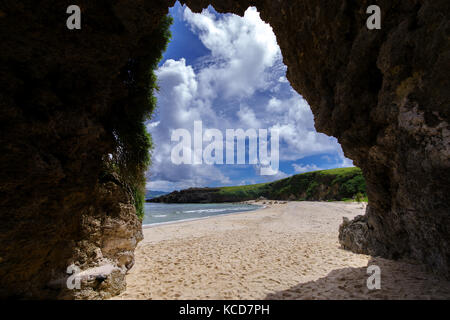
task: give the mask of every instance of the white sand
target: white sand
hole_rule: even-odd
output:
[[[273,204],[268,208],[246,213],[212,217],[208,219],[165,225],[144,229],[144,239],[136,249],[136,263],[127,276],[127,290],[115,299],[343,299],[450,299],[450,283],[427,272],[419,265],[394,261],[357,254],[341,249],[338,242],[338,228],[343,216],[351,218],[364,212],[363,204],[351,203],[304,202],[290,202],[285,204]],[[367,265],[376,264],[381,268],[381,290],[368,290],[366,285],[367,277]]]

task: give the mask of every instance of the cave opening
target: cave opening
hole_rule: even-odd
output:
[[[168,11],[173,20],[171,27],[171,39],[156,72],[159,88],[156,94],[158,105],[151,120],[145,124],[154,141],[153,160],[147,175],[147,189],[157,193],[170,192],[191,187],[215,187],[256,184],[282,179],[294,174],[343,167],[353,167],[352,161],[345,157],[341,147],[336,138],[317,132],[314,126],[314,116],[307,101],[293,89],[286,76],[287,67],[283,62],[283,57],[272,28],[260,18],[260,14],[254,6],[244,10],[243,16],[219,13],[211,6],[198,13],[192,12],[188,7],[177,2]],[[224,138],[227,129],[256,130],[260,129],[275,130],[279,133],[279,165],[271,175],[260,175],[254,164],[250,165],[249,136],[245,136],[245,162],[238,166],[226,165],[226,150],[213,150],[221,153],[219,163],[215,162],[211,165],[203,163],[194,165],[174,163],[170,161],[175,143],[172,138],[173,131],[179,129],[187,130],[194,137],[194,121],[201,121],[204,130],[211,128],[221,132]],[[193,148],[189,155],[194,156],[196,152]],[[188,148],[194,147],[194,139]],[[203,141],[203,149],[209,145]],[[227,145],[223,139],[221,146]]]
[[[292,175],[345,167],[354,167],[352,161],[344,156],[341,146],[335,138],[317,132],[314,126],[314,115],[307,101],[293,89],[286,76],[287,69],[274,33],[271,27],[261,19],[260,14],[255,7],[246,8],[242,16],[219,13],[211,6],[200,12],[192,12],[189,7],[178,2],[168,10],[173,20],[170,30],[171,39],[155,73],[158,79],[157,104],[153,117],[145,124],[154,142],[150,168],[147,177],[147,194],[152,198],[183,189],[196,188],[200,190],[243,185],[258,185],[288,178]],[[173,144],[172,132],[181,128],[195,136],[195,121],[202,121],[204,127],[213,128],[221,132],[234,128],[253,129],[277,127],[280,131],[280,170],[271,176],[260,176],[252,165],[242,164],[235,166],[200,164],[181,164],[170,162]],[[197,275],[206,278],[218,276],[218,271],[200,268],[201,263],[215,265],[200,253],[214,245],[221,253],[225,264],[240,266],[224,247],[228,246],[247,258],[243,261],[256,265],[264,262],[262,255],[247,251],[248,234],[243,232],[240,241],[212,237],[199,231],[193,231],[195,225],[190,225],[187,232],[198,233],[207,238],[209,243],[178,244],[167,262],[157,258],[158,263],[151,263],[149,273],[157,273],[157,268],[169,268],[174,273],[158,276],[163,289],[173,276],[183,283],[195,280],[189,268],[191,263],[198,264]],[[156,241],[171,239],[173,222],[202,219],[212,216],[221,216],[215,212],[232,213],[232,209],[208,203],[208,197],[186,201],[194,203],[145,203],[144,236],[151,234],[154,226],[166,225],[165,236],[156,231],[150,237]],[[280,268],[282,263],[294,257],[277,258],[276,244],[285,247],[285,242],[273,237],[274,246],[264,253],[272,258],[265,262],[272,264],[263,269]],[[291,200],[332,200],[333,195],[326,199],[320,199],[315,193],[319,186],[311,185],[303,194],[285,193],[282,199]],[[149,253],[145,249],[136,256],[136,264],[148,264],[145,255]],[[272,230],[263,230],[261,238],[251,245],[265,246],[264,237],[269,237]],[[355,179],[355,183],[365,194],[365,183]],[[158,258],[167,248],[163,246],[152,254]],[[249,159],[249,136],[246,141],[245,159]],[[135,288],[141,285],[132,278],[128,286]],[[316,271],[304,269],[303,274],[313,276]],[[229,269],[216,264],[215,268],[227,273]],[[171,260],[187,260],[186,264],[179,262],[171,266]],[[306,252],[300,251],[292,255],[299,259]],[[359,204],[354,209],[361,213],[364,205]],[[302,232],[297,226],[288,232]],[[339,176],[331,175],[328,184]],[[182,231],[174,238],[187,236]],[[322,227],[327,226],[327,221],[321,221]],[[349,195],[353,196],[358,192],[348,191]],[[246,210],[242,207],[235,208],[242,212]],[[267,229],[277,226],[267,224]],[[275,201],[267,201],[277,207]],[[292,237],[293,244],[299,240]],[[307,205],[303,210],[312,210]],[[294,279],[294,270],[289,270]],[[292,219],[289,212],[286,219]],[[163,297],[155,293],[154,297]]]
[[[308,1],[216,1],[186,0],[191,10],[182,12],[185,36],[196,45],[174,41],[159,65],[158,61],[167,39],[167,3],[146,1],[80,1],[82,20],[81,29],[68,30],[65,23],[67,8],[63,2],[43,1],[36,7],[35,2],[6,1],[1,4],[0,15],[2,42],[0,78],[2,90],[0,100],[1,146],[0,296],[34,298],[108,298],[125,291],[125,276],[132,266],[156,250],[161,250],[169,269],[180,264],[174,257],[166,254],[172,250],[165,233],[154,230],[164,244],[134,254],[137,245],[143,238],[142,221],[146,188],[167,191],[193,186],[232,186],[269,181],[256,179],[248,167],[209,166],[176,170],[164,161],[170,149],[168,130],[157,131],[163,127],[173,129],[184,128],[201,118],[207,127],[225,129],[229,123],[237,123],[244,128],[279,127],[283,130],[279,175],[304,172],[323,168],[322,163],[333,162],[332,154],[322,154],[321,164],[316,164],[313,153],[336,152],[337,138],[346,154],[364,173],[370,205],[364,215],[342,224],[338,237],[345,249],[374,256],[410,259],[424,263],[432,272],[449,277],[449,245],[448,82],[448,60],[444,59],[448,45],[448,3],[444,0],[409,2],[383,2],[381,29],[367,30],[366,23],[368,2]],[[277,266],[272,259],[283,253],[267,239],[271,230],[254,228],[250,234],[238,232],[225,239],[212,238],[206,245],[220,262],[222,243],[235,250],[231,241],[242,243],[256,237],[257,243],[273,250],[273,254],[264,254],[259,246],[251,246],[246,260],[247,276],[258,284],[259,269],[253,269],[252,258]],[[290,234],[275,243],[295,254],[281,256],[286,261],[300,260],[316,239],[337,241],[336,226],[329,227],[334,237],[320,236],[301,244]],[[82,269],[82,290],[73,290],[67,286],[68,271]],[[154,119],[144,122],[156,105],[155,97],[148,94],[157,87],[156,76],[160,79],[159,103],[169,105],[157,109]],[[365,270],[359,268],[338,272],[309,285],[327,284],[335,275],[362,274]],[[153,143],[147,132],[154,134],[153,166],[145,179],[144,175],[149,159],[148,149]],[[291,209],[285,215],[288,227],[296,226],[295,213],[306,211]],[[191,233],[190,249],[201,254],[203,249],[195,239],[197,234]],[[377,260],[383,271],[399,270],[388,261]],[[295,271],[286,278],[275,279],[281,284],[296,278],[299,272]],[[233,219],[229,227],[243,225],[242,215]],[[349,163],[339,150],[334,163]],[[300,290],[295,287],[275,296],[282,297]],[[210,1],[216,9],[200,14]],[[311,216],[309,222],[313,225],[326,228],[327,224],[317,224]],[[209,264],[206,259],[202,265],[193,265],[196,271]],[[218,223],[213,230],[231,230]],[[333,256],[340,250],[322,250]],[[240,16],[222,15],[217,12],[231,12]],[[273,216],[266,216],[265,222],[273,221]],[[319,150],[308,148],[320,144]]]

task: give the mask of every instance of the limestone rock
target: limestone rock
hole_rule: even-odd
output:
[[[351,250],[356,253],[368,253],[368,247],[369,227],[367,221],[367,217],[360,215],[350,221],[348,218],[344,217],[342,223],[339,228],[339,241],[343,249]]]
[[[54,297],[71,298],[102,298],[124,289],[123,273],[133,264],[133,249],[142,236],[139,222],[133,210],[130,192],[111,181],[103,182],[100,178],[102,159],[112,151],[114,138],[110,125],[117,109],[127,107],[128,112],[134,112],[125,82],[131,60],[137,72],[148,72],[150,66],[145,63],[153,31],[174,1],[123,0],[111,1],[77,1],[84,15],[81,31],[68,31],[64,24],[67,3],[63,2],[6,0],[0,3],[0,34],[2,41],[0,56],[0,255],[0,296],[32,298]],[[376,1],[382,10],[382,30],[366,30],[366,8],[373,2],[366,0],[358,1],[188,0],[187,4],[197,12],[211,3],[218,11],[243,14],[249,5],[256,5],[264,21],[271,24],[283,54],[284,63],[288,66],[287,77],[294,89],[305,97],[314,112],[316,130],[337,137],[347,157],[363,170],[367,184],[369,203],[367,214],[367,252],[390,258],[409,257],[425,263],[436,272],[450,276],[450,141],[449,40],[450,2],[446,0]],[[73,263],[83,270],[112,265],[111,273],[98,275],[85,293],[64,292],[50,284],[67,276],[66,268]],[[356,240],[356,246],[345,240],[346,247],[364,250],[364,223],[359,220],[342,228],[342,238]]]

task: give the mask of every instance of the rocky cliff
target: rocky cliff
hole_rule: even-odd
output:
[[[248,5],[255,5],[261,13],[261,17],[272,26],[283,54],[284,63],[288,66],[287,77],[294,89],[304,96],[310,105],[315,116],[316,130],[336,137],[341,144],[345,153],[363,172],[366,180],[369,203],[366,214],[367,228],[367,240],[364,252],[391,258],[409,257],[423,262],[436,272],[450,276],[450,131],[449,57],[450,3],[444,0],[380,1],[227,1],[210,1],[220,11],[241,14]],[[382,10],[381,30],[368,30],[366,26],[366,8],[375,2]],[[206,6],[209,1],[187,1],[191,8],[198,10]]]
[[[134,264],[134,249],[142,237],[141,222],[137,216],[135,195],[123,170],[110,170],[112,166],[133,163],[127,160],[111,163],[114,159],[133,154],[123,152],[133,140],[145,144],[139,135],[134,135],[133,126],[139,127],[142,106],[146,106],[149,93],[147,80],[161,36],[158,27],[168,8],[161,3],[157,6],[147,1],[126,2],[122,1],[77,1],[81,8],[82,30],[67,30],[66,25],[66,9],[71,3],[64,1],[2,1],[0,5],[0,31],[1,37],[0,66],[0,195],[0,297],[47,298],[104,298],[118,293],[125,288],[124,274]],[[81,290],[69,290],[65,282],[77,267],[81,272]],[[129,138],[123,134],[122,124],[128,125]]]
[[[142,235],[130,191],[122,184],[123,177],[101,176],[106,156],[115,151],[115,126],[118,117],[134,115],[142,102],[128,85],[152,69],[147,57],[158,25],[174,1],[123,0],[101,1],[76,1],[82,9],[82,30],[70,31],[65,28],[67,1],[19,1],[7,0],[0,3],[0,32],[2,43],[0,54],[0,129],[0,296],[28,297],[100,298],[119,292],[124,286],[123,275],[133,262],[133,250]],[[447,198],[450,193],[449,66],[450,3],[445,0],[375,1],[382,10],[382,30],[367,30],[366,25],[366,9],[373,1],[353,1],[191,0],[186,3],[197,12],[211,3],[218,11],[242,14],[249,5],[255,5],[261,13],[261,17],[272,26],[282,51],[290,83],[311,105],[318,131],[337,137],[345,152],[363,172],[366,179],[369,204],[364,222],[367,228],[362,251],[391,258],[409,257],[424,262],[434,271],[450,276],[450,203]],[[62,290],[58,284],[66,276],[67,267],[73,262],[87,272],[85,290]]]
[[[357,198],[361,200],[366,196],[366,185],[360,169],[355,167],[316,171],[294,175],[290,177],[272,182],[253,185],[215,188],[191,188],[179,191],[175,191],[169,194],[146,200],[150,202],[175,203],[208,203],[237,202],[258,199],[262,197],[271,200],[299,200],[322,201],[336,201]]]

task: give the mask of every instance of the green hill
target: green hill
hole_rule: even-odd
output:
[[[338,201],[355,199],[367,201],[366,186],[361,170],[356,167],[315,171],[294,175],[290,177],[272,182],[252,185],[212,188],[191,188],[179,191],[175,191],[169,194],[163,196],[147,200],[151,202],[184,203],[204,203],[227,202],[234,202],[257,199],[261,197],[272,200],[285,200]]]
[[[145,197],[147,199],[158,197],[169,193],[169,192],[160,191],[146,190]]]

